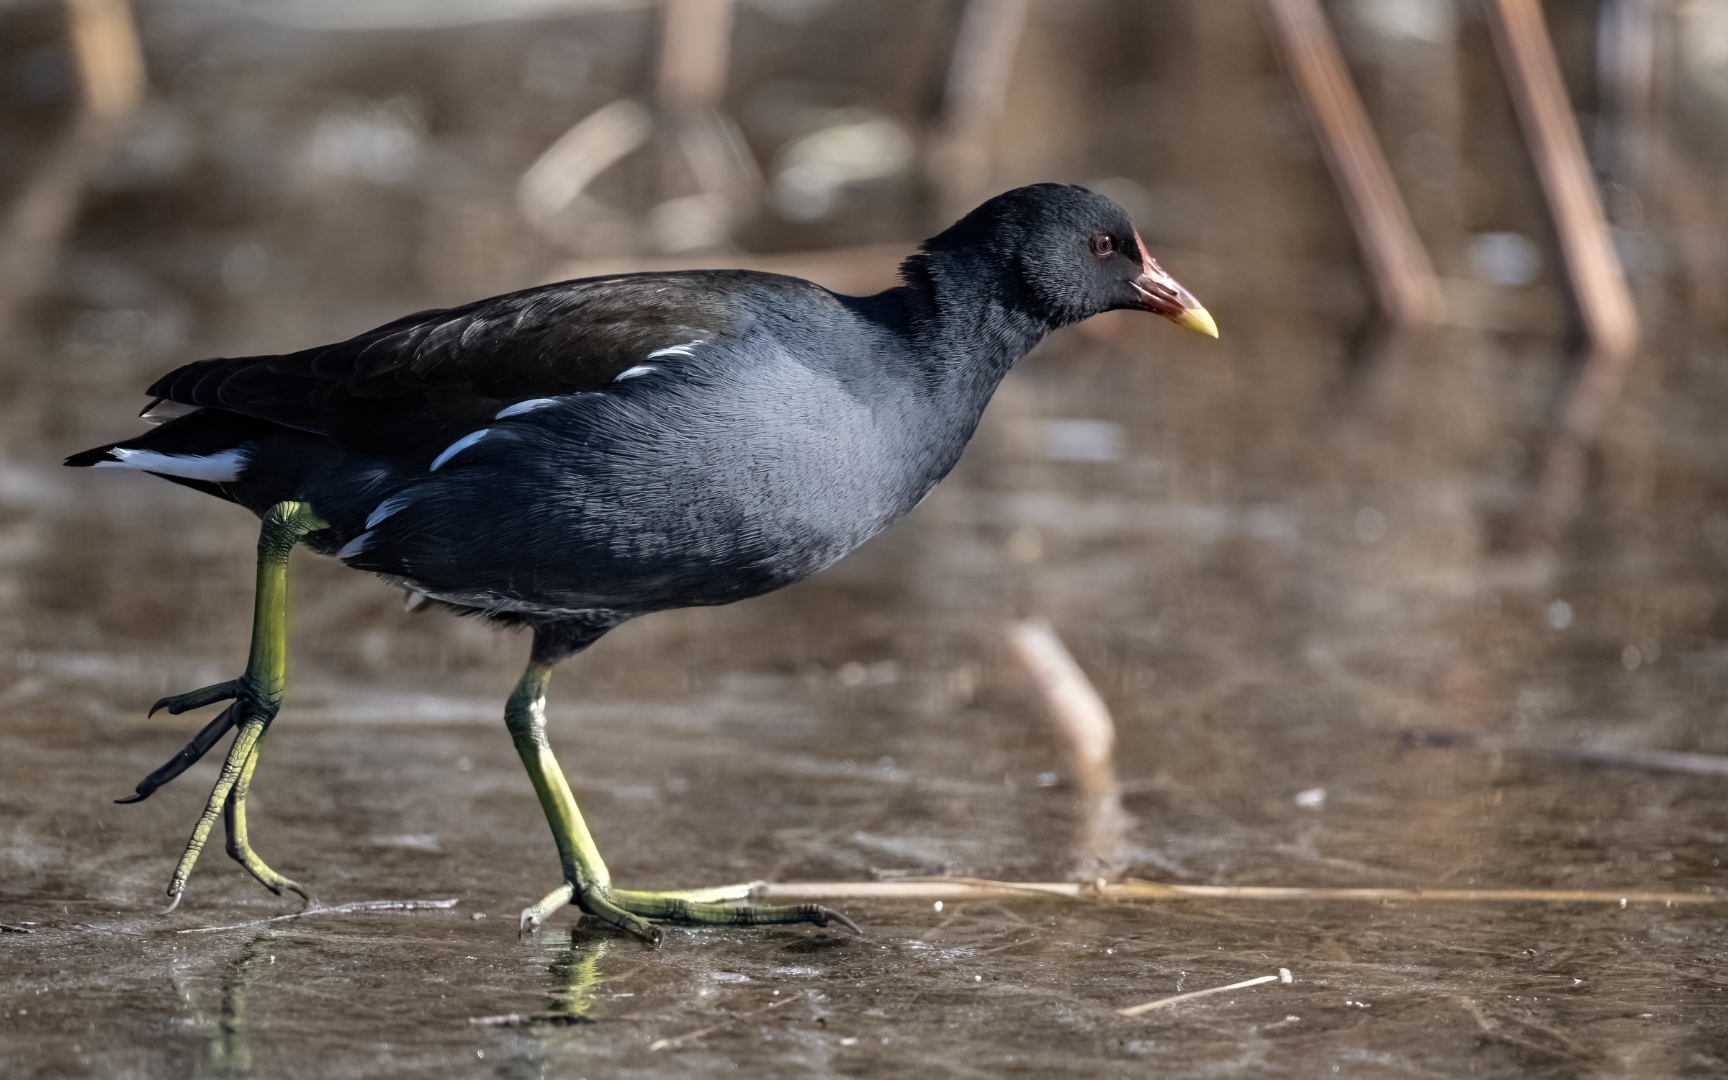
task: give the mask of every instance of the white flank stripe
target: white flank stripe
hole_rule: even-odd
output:
[[[370,531],[361,534],[350,541],[339,550],[336,557],[340,560],[345,560],[360,554],[372,534]]]
[[[704,343],[706,339],[699,339],[689,343],[665,348],[654,351],[647,355],[646,359],[654,359],[659,357],[676,355],[680,356],[693,357],[693,348]]]
[[[489,433],[489,429],[482,429],[465,436],[455,442],[435,458],[430,467],[429,471],[436,471],[455,455],[472,446]]]
[[[615,377],[614,382],[634,378],[654,372],[657,368],[653,365],[643,364],[627,369]]]
[[[203,456],[175,455],[140,449],[115,448],[109,452],[120,460],[97,462],[98,467],[117,467],[148,471],[179,477],[218,483],[235,482],[246,463],[245,455],[238,448]]]
[[[551,397],[525,400],[511,405],[496,413],[495,420],[500,420],[519,415],[556,403],[560,399]]]
[[[404,508],[411,500],[411,496],[404,495],[392,498],[380,504],[374,509],[365,522],[365,528],[369,530],[382,521]]]

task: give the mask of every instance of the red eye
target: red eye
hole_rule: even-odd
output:
[[[1115,253],[1115,245],[1113,239],[1108,234],[1097,234],[1090,239],[1090,249],[1095,256],[1101,257],[1107,257]]]

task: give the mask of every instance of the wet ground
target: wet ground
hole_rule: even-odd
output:
[[[71,242],[66,271],[7,348],[0,430],[0,1073],[8,1077],[833,1075],[1716,1076],[1728,1068],[1728,905],[1015,901],[841,904],[866,931],[672,929],[656,951],[564,914],[523,938],[515,914],[556,884],[557,855],[499,718],[527,641],[439,613],[404,614],[395,590],[309,555],[295,561],[291,690],[251,796],[254,843],[325,902],[456,899],[450,908],[264,920],[293,911],[211,849],[172,917],[153,911],[216,768],[207,761],[140,806],[111,803],[183,744],[202,718],[143,715],[156,697],[232,676],[245,659],[255,521],[216,501],[142,476],[58,469],[60,455],[131,430],[143,384],[182,359],[308,345],[432,303],[508,287],[558,256],[525,244],[457,273],[438,261],[441,183],[270,182],[243,163],[304,100],[420,85],[424,101],[508,61],[532,30],[438,32],[375,63],[352,36],[328,45],[170,5],[145,9],[159,62],[185,74],[159,92],[193,138],[238,110],[210,152],[155,180],[113,180]],[[1225,337],[1213,344],[1152,319],[1113,318],[1057,336],[1008,380],[956,475],[907,520],[816,580],[736,607],[662,614],[619,629],[554,678],[550,732],[618,882],[651,887],[943,872],[1031,882],[1066,878],[1080,821],[1061,750],[1002,645],[1011,618],[1052,621],[1115,714],[1131,877],[1190,884],[1596,889],[1728,894],[1728,796],[1721,779],[1594,769],[1533,754],[1554,747],[1728,752],[1728,515],[1728,355],[1708,288],[1674,270],[1638,281],[1653,339],[1593,465],[1586,515],[1547,562],[1502,553],[1566,359],[1553,282],[1480,292],[1490,325],[1363,352],[1364,292],[1323,170],[1288,116],[1254,13],[1196,5],[1160,76],[1174,109],[1220,137],[1086,159],[1095,170],[1150,170],[1167,264],[1216,313]],[[1449,224],[1423,219],[1450,279],[1470,228],[1541,228],[1527,174],[1510,158],[1501,200]],[[1116,1008],[1278,972],[1294,977],[1131,1018]],[[871,232],[764,233],[786,243],[896,240],[906,223],[889,215]],[[1505,136],[1503,104],[1460,144],[1465,157]],[[433,110],[434,141],[495,136]],[[1060,19],[1044,30],[1058,46],[1079,33]],[[644,34],[624,12],[607,33]]]

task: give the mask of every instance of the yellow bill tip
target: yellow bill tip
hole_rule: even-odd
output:
[[[1213,318],[1203,307],[1195,306],[1183,309],[1179,317],[1174,320],[1182,326],[1215,339],[1219,338],[1219,331]]]

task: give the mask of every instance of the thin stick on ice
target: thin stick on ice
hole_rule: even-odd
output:
[[[1127,1017],[1138,1016],[1150,1011],[1185,1001],[1235,990],[1247,988],[1279,980],[1281,975],[1267,975],[1227,985],[1174,995],[1127,1008],[1116,1010],[1119,1015]]]
[[[1525,750],[1528,755],[1594,766],[1704,775],[1728,776],[1728,756],[1696,753],[1633,749],[1586,749],[1558,747]]]
[[[1690,905],[1713,905],[1728,902],[1728,891],[1687,893],[1628,890],[1577,890],[1534,888],[1475,889],[1367,888],[1319,888],[1284,886],[1226,886],[1170,884],[1132,879],[1124,882],[1008,882],[973,878],[935,877],[877,882],[820,882],[758,883],[749,890],[755,900],[872,900],[925,902],[1044,897],[1075,900],[1168,900],[1191,899],[1276,902],[1350,901],[1357,902],[1584,903]]]
[[[457,905],[460,900],[454,898],[445,900],[386,900],[353,902],[329,907],[315,906],[298,912],[231,925],[189,928],[176,931],[181,934],[225,931],[314,916],[348,914],[379,911],[403,911],[448,909]]]

